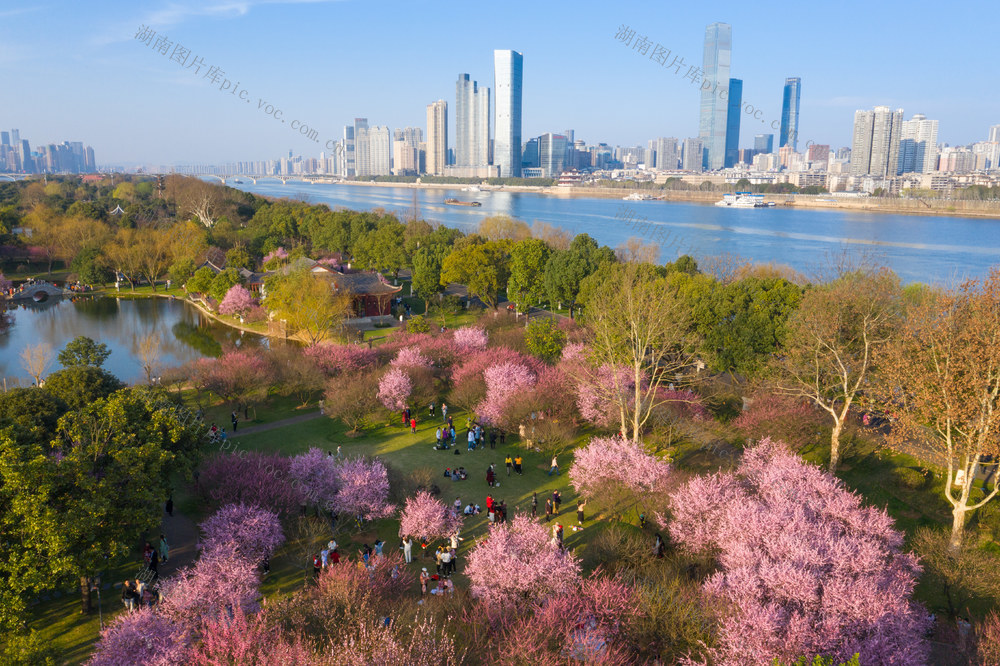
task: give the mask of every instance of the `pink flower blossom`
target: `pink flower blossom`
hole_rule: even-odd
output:
[[[419,491],[415,496],[406,500],[401,516],[399,532],[400,536],[410,536],[416,538],[425,538],[429,539],[446,538],[459,531],[463,519],[450,508],[425,491]]]
[[[237,316],[246,316],[254,305],[254,301],[249,291],[241,285],[237,284],[229,288],[223,299],[219,305],[219,312],[224,315]]]
[[[561,355],[562,361],[573,361],[585,358],[587,348],[585,344],[580,342],[571,342],[564,345]]]
[[[301,490],[293,486],[289,475],[290,461],[287,457],[277,454],[267,454],[255,451],[241,451],[239,455],[232,453],[223,453],[208,459],[202,466],[198,486],[217,505],[241,503],[259,506],[286,514],[298,509],[302,496]],[[222,445],[228,448],[230,440]]]
[[[190,567],[180,570],[161,584],[163,599],[159,605],[160,612],[179,623],[192,626],[223,613],[227,613],[239,607],[246,612],[254,612],[257,608],[259,579],[256,569],[256,563],[252,564],[240,557],[219,552],[205,553]]]
[[[421,353],[421,351],[415,346],[401,348],[390,365],[396,368],[425,367],[430,367],[431,363],[429,359]]]
[[[487,368],[484,372],[484,378],[486,386],[486,395],[484,401],[477,406],[476,411],[485,423],[498,425],[504,422],[504,411],[512,398],[531,389],[537,380],[537,375],[524,365],[516,363],[505,363]]]
[[[925,664],[927,655],[925,611],[911,597],[921,569],[914,554],[902,552],[903,537],[884,510],[865,506],[833,476],[790,453],[783,446],[766,439],[746,452],[737,472],[695,478],[670,495],[673,519],[668,529],[675,542],[692,551],[715,554],[719,570],[705,582],[705,591],[724,600],[731,611],[721,621],[718,647],[711,651],[716,664],[758,663],[762,655],[789,663],[803,655],[821,654],[840,662],[859,652],[862,664]]]
[[[379,382],[378,399],[389,411],[398,411],[405,408],[409,397],[412,391],[412,383],[408,374],[402,368],[394,367],[384,374]]]
[[[352,374],[359,371],[373,368],[377,359],[377,352],[362,345],[318,344],[306,348],[304,354],[313,361],[322,372],[329,377]]]
[[[320,663],[300,636],[294,633],[283,631],[280,626],[271,626],[265,612],[248,614],[237,608],[233,614],[210,618],[204,625],[201,632],[201,639],[186,663],[196,666],[220,666],[224,664],[233,664],[262,666],[272,664],[279,665],[312,666]]]
[[[266,556],[270,556],[285,540],[277,513],[253,505],[237,504],[228,504],[217,511],[200,525],[203,535],[202,544],[203,554],[218,552],[235,554],[247,560],[250,565],[257,565]]]
[[[455,330],[453,334],[453,339],[457,347],[464,352],[479,351],[486,348],[488,341],[488,336],[485,330],[481,327],[467,326]]]
[[[102,632],[91,659],[87,662],[88,666],[132,666],[136,664],[148,664],[152,666],[171,666],[189,663],[188,632],[184,626],[153,610],[146,608],[141,608],[133,612],[118,614]]]
[[[618,403],[612,398],[616,395],[624,396],[630,406],[634,401],[634,379],[632,373],[626,368],[613,369],[607,364],[596,369],[593,374],[580,380],[577,387],[577,406],[583,418],[603,428],[622,427]]]
[[[552,595],[570,590],[579,583],[580,562],[570,553],[562,550],[551,540],[545,526],[525,516],[516,516],[510,522],[490,527],[488,535],[473,548],[464,571],[471,581],[470,592],[488,606],[501,607],[526,603],[538,603]]]
[[[570,481],[579,494],[589,498],[599,497],[609,482],[621,485],[637,493],[663,493],[672,471],[669,463],[648,453],[638,444],[618,438],[595,438],[586,447],[576,450],[573,464],[569,470]]]
[[[320,506],[327,510],[332,510],[334,498],[341,486],[337,460],[316,447],[312,447],[307,452],[293,457],[290,462],[289,477],[298,485],[306,502]]]
[[[332,510],[353,516],[360,516],[367,520],[372,520],[391,516],[395,511],[395,507],[389,503],[389,483],[386,467],[379,459],[359,457],[345,460],[338,464],[336,472],[339,488],[331,503]]]
[[[265,255],[263,258],[263,264],[269,264],[272,260],[283,261],[288,260],[289,254],[283,247],[279,247]]]

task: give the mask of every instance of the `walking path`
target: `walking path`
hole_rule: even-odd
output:
[[[231,434],[229,438],[235,438],[241,435],[247,435],[254,434],[301,423],[316,419],[323,416],[321,410],[307,413],[269,423],[265,423],[257,425],[239,428],[236,432]]]

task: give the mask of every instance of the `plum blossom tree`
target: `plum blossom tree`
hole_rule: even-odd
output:
[[[486,348],[488,341],[488,335],[482,327],[468,326],[456,329],[453,334],[453,339],[457,347],[464,352],[480,351]]]
[[[227,664],[262,666],[273,664],[294,664],[298,666],[313,666],[319,663],[301,637],[297,634],[283,632],[279,626],[269,623],[266,612],[248,614],[238,607],[231,616],[212,617],[202,627],[201,639],[185,663],[195,666],[220,666]]]
[[[290,254],[282,247],[279,247],[263,256],[263,262],[266,267],[273,267],[279,265],[287,260]]]
[[[163,581],[161,589],[164,598],[158,608],[167,617],[185,625],[194,626],[222,613],[228,613],[239,607],[246,612],[256,612],[259,582],[255,564],[251,564],[241,557],[226,553],[215,552],[204,554],[190,567],[180,570],[173,576]]]
[[[241,285],[237,284],[229,288],[219,305],[219,312],[224,315],[237,316],[246,316],[254,305],[254,301],[249,291]]]
[[[373,368],[377,359],[377,352],[365,346],[359,345],[319,344],[307,347],[304,352],[305,356],[313,361],[322,372],[329,377],[348,375]]]
[[[337,465],[336,472],[339,489],[331,503],[332,510],[371,520],[388,517],[394,513],[395,509],[389,502],[389,485],[387,469],[378,458],[359,457],[342,461]]]
[[[669,496],[674,519],[668,528],[673,539],[689,551],[715,554],[719,569],[704,582],[705,592],[724,601],[731,610],[720,622],[717,647],[711,650],[714,664],[760,663],[762,659],[793,662],[800,656],[821,654],[843,662],[858,653],[862,664],[926,664],[926,612],[910,598],[921,569],[914,554],[902,552],[903,537],[883,510],[865,506],[833,476],[805,462],[768,438],[746,452],[737,471],[695,478]]]
[[[622,433],[627,430],[623,425],[628,420],[625,406],[634,395],[633,379],[629,370],[623,366],[616,369],[609,365],[603,365],[588,373],[577,374],[577,406],[582,417],[593,424],[603,428],[622,427]]]
[[[668,462],[646,452],[641,445],[617,437],[613,438],[595,438],[586,446],[576,451],[573,465],[569,468],[569,480],[579,494],[588,499],[597,499],[606,504],[619,515],[639,504],[647,511],[653,508],[645,505],[662,496],[671,477],[672,467]]]
[[[400,536],[407,536],[430,539],[447,538],[459,530],[462,524],[462,517],[456,514],[452,509],[436,499],[428,491],[418,491],[415,496],[407,499],[402,511],[399,532]]]
[[[332,510],[334,498],[341,487],[337,461],[318,448],[312,447],[305,453],[297,455],[291,459],[289,467],[289,477],[298,483],[307,502],[320,506],[327,510]]]
[[[543,525],[525,516],[517,516],[508,523],[492,526],[487,536],[475,546],[469,555],[465,570],[471,582],[470,588],[471,594],[488,607],[500,608],[540,602],[551,596],[574,588],[579,583],[580,563],[571,553],[561,550],[549,537],[548,532]]]
[[[433,664],[437,666],[458,666],[465,663],[464,652],[458,650],[452,637],[429,619],[423,618],[404,630],[394,624],[388,627],[383,624],[361,621],[348,629],[340,641],[331,646],[327,661],[322,662],[334,666],[353,666],[357,664],[377,664],[381,666],[409,666],[413,664]]]
[[[202,383],[205,388],[244,409],[245,413],[249,406],[257,404],[266,398],[275,376],[274,369],[264,350],[258,349],[243,348],[230,351],[215,359],[202,359],[198,360],[199,374],[203,374]]]
[[[452,368],[451,375],[452,391],[450,397],[450,401],[468,410],[473,410],[484,398],[486,394],[484,371],[491,366],[511,363],[524,365],[537,375],[542,369],[544,364],[534,357],[527,356],[505,346],[499,346],[477,352],[470,353]]]
[[[411,346],[400,349],[391,363],[391,367],[398,368],[425,367],[430,367],[432,362],[415,346]]]
[[[286,514],[298,509],[302,496],[301,489],[291,483],[289,473],[290,459],[282,455],[243,451],[240,456],[234,453],[223,453],[208,459],[202,466],[199,478],[199,486],[204,494],[218,506],[240,503],[255,505],[276,511],[280,514]],[[228,448],[228,441],[222,445]]]
[[[379,400],[389,411],[397,411],[405,408],[413,387],[409,376],[402,368],[394,367],[384,374],[379,382],[378,395]]]
[[[270,556],[285,540],[280,521],[276,513],[253,505],[237,504],[229,504],[220,509],[200,525],[203,536],[201,544],[204,554],[217,553],[232,553],[245,558],[250,565],[256,565],[266,556]]]
[[[506,409],[512,398],[532,388],[537,380],[537,375],[526,366],[518,363],[505,363],[488,367],[484,372],[484,378],[486,386],[486,397],[478,406],[476,410],[484,422],[494,425],[504,425],[508,427],[512,424],[505,423]]]
[[[188,631],[183,625],[151,609],[141,608],[133,612],[120,614],[103,630],[95,648],[92,658],[87,662],[88,666],[131,666],[138,663],[160,666],[171,666],[189,663]]]

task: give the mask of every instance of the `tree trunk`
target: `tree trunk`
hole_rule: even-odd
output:
[[[88,614],[92,611],[90,578],[86,576],[81,576],[80,580],[81,602],[82,600],[81,614]]]
[[[954,552],[958,550],[961,546],[963,537],[966,509],[963,501],[962,505],[957,505],[953,506],[953,522],[949,545],[950,550]]]
[[[839,446],[839,440],[843,425],[843,420],[838,420],[833,429],[831,435],[831,449],[829,470],[831,473],[835,473],[839,464],[840,455]]]

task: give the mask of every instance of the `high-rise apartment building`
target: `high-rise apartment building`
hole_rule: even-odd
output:
[[[759,134],[755,135],[754,144],[754,149],[757,154],[768,154],[774,152],[774,134]]]
[[[699,172],[703,171],[703,155],[704,147],[701,138],[688,138],[683,142],[682,169],[686,171],[690,171]]]
[[[367,118],[355,118],[354,130],[355,150],[355,176],[371,176],[369,131]]]
[[[903,110],[899,109],[892,111],[886,106],[877,106],[873,111],[857,110],[855,115],[851,157],[851,176],[873,175],[885,177],[897,175],[899,171],[899,150]]]
[[[713,23],[706,27],[703,56],[703,79],[701,93],[699,128],[699,137],[702,141],[704,153],[703,160],[703,167],[712,170],[724,168],[726,152],[726,134],[728,115],[728,88],[730,80],[731,52],[731,25],[724,23]]]
[[[539,142],[538,138],[532,138],[525,143],[522,150],[522,168],[536,168],[540,167],[539,147]]]
[[[6,146],[10,146],[10,136],[9,132],[5,131],[0,131],[0,145]]]
[[[462,167],[481,167],[489,164],[490,117],[490,89],[486,87],[480,88],[476,81],[472,81],[469,74],[460,74],[456,87],[456,100],[455,165]]]
[[[740,118],[742,111],[742,80],[730,78],[729,86],[726,131],[725,154],[724,166],[728,168],[734,166],[739,163]]]
[[[663,170],[676,170],[679,164],[678,147],[678,142],[676,138],[671,137],[661,138],[656,139],[656,169]]]
[[[426,173],[433,175],[444,175],[447,164],[448,149],[447,130],[447,101],[439,100],[427,106],[427,138],[426,161]]]
[[[812,163],[812,169],[825,170],[828,166],[830,155],[830,146],[821,144],[812,144],[808,146],[806,158],[808,162]]]
[[[419,171],[419,153],[422,140],[422,130],[418,128],[409,127],[401,129],[396,129],[393,134],[393,155],[392,174],[397,175],[416,175]]]
[[[495,132],[493,162],[499,169],[500,177],[519,177],[521,165],[522,88],[523,70],[523,57],[521,53],[511,50],[494,50]]]
[[[995,125],[990,127],[988,137],[988,142],[1000,142],[1000,125]]]
[[[929,173],[935,170],[937,159],[937,142],[938,120],[929,120],[922,114],[915,114],[911,120],[902,122],[900,136],[899,159],[899,173]]]
[[[391,171],[392,145],[392,136],[387,126],[377,126],[368,130],[369,148],[368,175],[377,176],[390,175]]]
[[[801,89],[801,79],[797,77],[786,78],[783,93],[783,98],[779,140],[779,148],[790,144],[795,151],[797,145],[799,122],[799,109]]]
[[[356,175],[356,150],[354,130],[354,126],[348,124],[343,131],[343,142],[342,144],[344,148],[342,166],[342,171],[337,173],[342,176],[350,179]]]
[[[558,134],[547,133],[538,137],[538,148],[540,165],[545,178],[556,178],[563,172],[569,144],[566,136]]]

